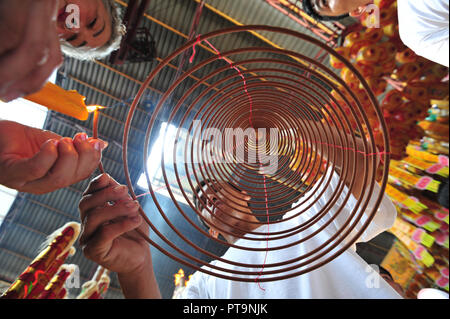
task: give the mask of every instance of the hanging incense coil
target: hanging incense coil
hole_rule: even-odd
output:
[[[255,25],[229,28],[201,35],[177,49],[160,63],[146,78],[130,107],[124,130],[123,159],[126,179],[132,198],[137,199],[129,173],[127,159],[130,127],[137,107],[147,87],[165,75],[162,71],[169,64],[176,65],[183,55],[191,57],[186,69],[165,91],[151,115],[146,131],[144,147],[144,167],[150,195],[156,208],[153,212],[140,212],[156,240],[140,233],[150,244],[175,261],[192,268],[220,278],[249,282],[280,280],[303,274],[318,268],[336,258],[353,244],[370,224],[381,202],[388,176],[389,150],[388,136],[385,123],[376,99],[368,84],[351,63],[322,42],[301,33],[281,28]],[[224,182],[250,196],[249,204],[254,214],[267,219],[270,224],[284,223],[285,219],[269,219],[292,212],[287,219],[293,221],[318,201],[311,196],[320,189],[323,193],[330,185],[331,178],[327,172],[334,169],[332,159],[339,153],[347,160],[356,158],[355,134],[363,138],[365,159],[363,167],[350,171],[345,164],[341,169],[339,182],[330,200],[318,214],[295,226],[277,231],[253,231],[240,236],[244,240],[233,243],[212,236],[196,221],[203,218],[196,205],[203,191],[195,189],[203,183]],[[287,259],[254,264],[241,260],[229,260],[215,254],[192,240],[192,232],[196,232],[223,246],[241,250],[246,254],[260,253],[273,256],[279,250],[288,248],[318,236],[334,218],[321,225],[324,217],[339,200],[344,206],[349,196],[344,196],[344,179],[350,180],[352,186],[356,179],[363,179],[367,196],[361,195],[341,228],[325,242],[299,256],[291,256]],[[308,44],[316,49],[308,52],[325,52],[341,63],[359,88],[357,93],[332,69],[309,54],[273,47],[236,45],[230,38],[239,35],[248,36],[248,32],[261,32]],[[163,210],[155,192],[162,186],[154,184],[147,167],[153,139],[160,131],[163,138],[161,153],[151,162],[159,162],[165,189],[177,210],[169,212]],[[381,191],[375,199],[370,196],[374,188],[377,158],[381,154],[383,166],[379,183]],[[276,170],[269,172],[266,164],[258,155],[264,153],[277,156]],[[355,227],[370,199],[375,202],[370,211],[366,211],[367,220],[356,231]],[[326,132],[335,127],[340,133],[338,139],[314,133]],[[233,192],[221,193],[225,197],[239,209],[239,204]],[[185,229],[177,229],[173,220],[182,218],[190,226]],[[234,140],[238,131],[250,133],[241,140],[241,146]],[[238,244],[265,241],[267,248]],[[158,227],[152,222],[157,214],[167,227]],[[377,145],[382,144],[382,154],[375,147],[374,131],[377,133]],[[190,249],[180,248],[175,242],[174,236]],[[275,241],[290,239],[287,244],[276,246]],[[219,264],[211,265],[205,260],[220,260]],[[320,154],[327,149],[329,162]],[[208,211],[223,210],[214,204]],[[231,234],[228,230],[217,225],[221,232]],[[187,205],[179,205],[180,197]],[[272,145],[270,137],[278,141]],[[354,133],[350,139],[346,132]],[[224,143],[228,139],[233,146]],[[249,213],[243,207],[241,213]],[[167,123],[161,129],[161,122]]]

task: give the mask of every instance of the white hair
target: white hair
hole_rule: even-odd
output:
[[[102,0],[107,12],[110,16],[112,25],[111,37],[107,43],[100,47],[96,48],[90,48],[85,46],[77,48],[73,46],[64,40],[61,41],[61,49],[64,55],[77,59],[82,60],[88,60],[101,59],[106,57],[116,50],[119,49],[122,38],[126,31],[125,27],[122,23],[121,10],[114,0]]]

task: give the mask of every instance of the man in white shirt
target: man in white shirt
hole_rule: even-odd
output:
[[[402,41],[417,54],[442,65],[449,67],[449,0],[398,0],[398,7],[399,30]]]
[[[364,261],[355,251],[353,247],[345,251],[335,259],[312,271],[286,279],[274,281],[261,282],[267,278],[300,273],[312,265],[317,266],[349,241],[352,236],[348,236],[325,256],[304,267],[300,264],[312,259],[317,254],[308,255],[337,233],[343,233],[344,223],[350,219],[355,226],[351,234],[355,235],[364,225],[379,193],[379,188],[376,184],[372,193],[362,196],[370,201],[366,210],[354,209],[357,205],[356,199],[343,184],[338,175],[330,169],[324,178],[331,180],[328,186],[321,184],[311,190],[312,196],[293,204],[293,210],[289,212],[278,222],[263,223],[252,215],[247,203],[250,198],[244,191],[240,193],[226,183],[207,183],[199,193],[201,199],[196,202],[211,235],[217,238],[220,233],[229,244],[234,244],[222,257],[222,261],[215,260],[210,264],[225,270],[215,270],[207,266],[202,269],[233,277],[237,280],[227,280],[198,271],[192,277],[182,295],[187,299],[255,299],[259,298],[280,299],[307,298],[333,299],[374,298],[400,298],[401,296]],[[396,215],[395,207],[387,197],[383,196],[380,208],[368,227],[358,241],[368,241],[379,233],[391,227]],[[275,239],[282,231],[290,232],[297,227],[304,224],[318,216],[333,199],[337,199],[329,211],[304,231],[292,234],[285,238]],[[277,274],[260,276],[234,274],[227,271],[256,272],[272,271],[284,270]],[[291,261],[288,265],[276,267],[271,264]],[[247,263],[248,267],[235,266],[231,263]],[[304,237],[316,232],[314,236],[305,241]],[[253,279],[249,282],[237,281],[243,278]],[[252,251],[247,248],[259,248],[261,251]],[[361,213],[360,221],[354,220]],[[292,269],[284,272],[287,266]],[[255,264],[264,266],[255,268]],[[250,235],[257,232],[261,235]],[[287,247],[274,250],[278,247]]]
[[[449,65],[449,0],[397,0],[399,28],[401,40],[417,54],[430,60],[448,67]],[[358,16],[364,12],[366,6],[374,1],[362,0],[303,0],[303,9],[310,15],[317,20],[338,20],[348,16]]]

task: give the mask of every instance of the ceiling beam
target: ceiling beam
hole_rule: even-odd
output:
[[[238,21],[225,13],[221,11],[209,4],[205,3],[204,6],[209,10],[220,16],[230,22],[238,26],[244,26],[245,24],[239,21]],[[283,47],[268,39],[257,32],[250,30],[252,31],[247,31],[259,39],[273,47],[282,50],[286,50]],[[337,85],[338,83],[333,79],[319,70],[315,70],[317,72],[326,78],[330,81]],[[296,57],[291,57],[291,58],[300,63],[308,67],[310,66],[310,64]],[[192,0],[196,2],[198,3],[202,0]]]

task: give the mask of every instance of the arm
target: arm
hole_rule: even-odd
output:
[[[128,299],[160,299],[161,296],[156,278],[153,270],[151,258],[146,262],[146,267],[143,267],[143,269],[133,272],[129,273],[118,273],[118,279],[124,295]]]
[[[91,182],[79,204],[80,216],[82,223],[82,233],[80,237],[80,244],[85,255],[89,259],[118,274],[119,281],[126,298],[161,298],[153,269],[150,249],[148,243],[134,230],[138,229],[148,235],[149,231],[139,213],[139,204],[128,195],[127,187],[119,184],[113,179],[104,173]]]
[[[64,138],[52,132],[30,127],[14,122],[0,120],[0,184],[19,191],[37,194],[47,193],[73,184],[89,177],[97,167],[101,158],[101,152],[108,144],[100,140],[88,138],[86,134],[80,133],[73,138]]]

